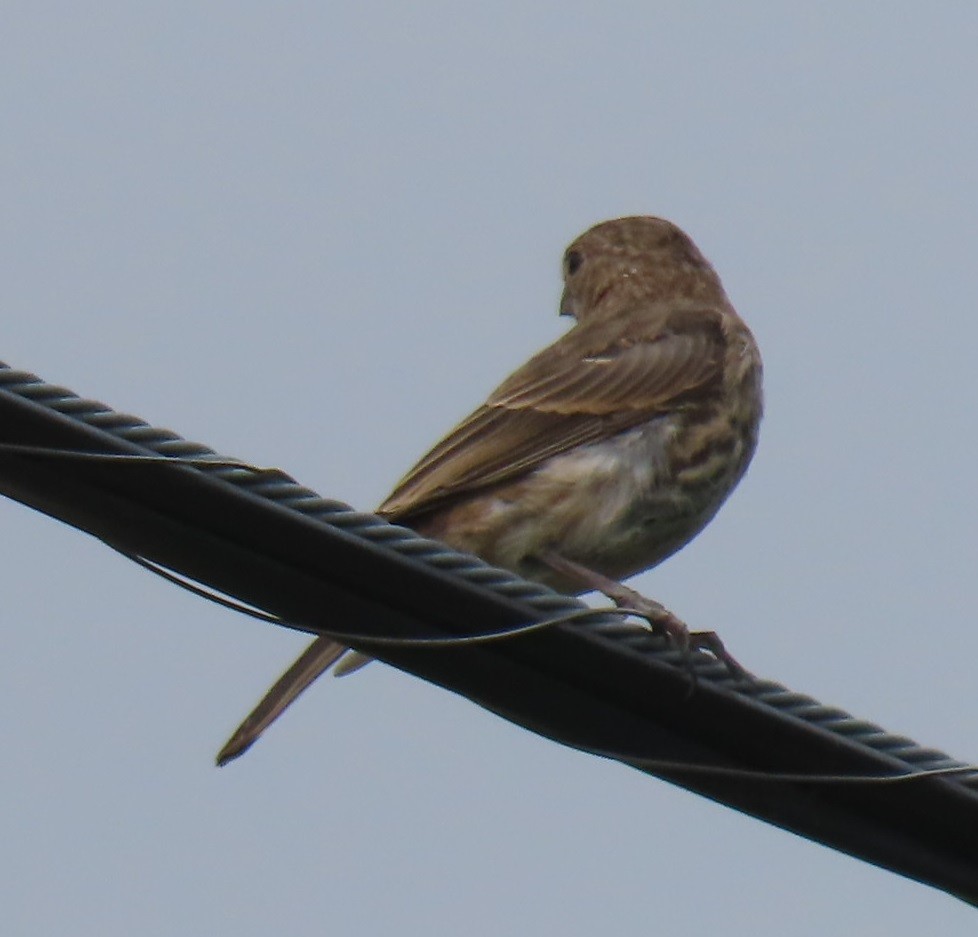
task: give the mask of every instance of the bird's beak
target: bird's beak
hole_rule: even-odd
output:
[[[565,316],[576,317],[573,301],[569,295],[569,291],[566,287],[562,295],[559,307],[559,316]]]

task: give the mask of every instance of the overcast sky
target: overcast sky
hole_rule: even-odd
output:
[[[713,262],[765,354],[767,413],[754,466],[729,503],[691,547],[635,582],[698,628],[716,628],[748,668],[964,759],[978,759],[976,588],[976,259],[978,255],[978,8],[973,4],[618,3],[6,3],[0,22],[0,359],[234,455],[282,468],[325,495],[370,509],[418,456],[508,373],[567,326],[556,315],[561,251],[586,226],[620,214],[659,213],[683,226]],[[0,631],[0,930],[9,935],[524,934],[881,934],[970,933],[977,912],[947,896],[806,841],[624,767],[557,746],[422,681],[377,664],[344,681],[322,681],[241,761],[217,771],[212,758],[226,736],[303,643],[300,637],[212,606],[154,578],[89,537],[14,503],[0,500],[2,620]]]

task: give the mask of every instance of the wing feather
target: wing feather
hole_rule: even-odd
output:
[[[508,481],[540,465],[544,460],[579,446],[601,441],[701,395],[722,377],[724,339],[722,311],[707,307],[698,315],[687,310],[675,318],[663,310],[650,309],[648,315],[637,315],[634,309],[619,319],[621,326],[601,329],[577,327],[522,366],[413,467],[378,510],[396,521],[432,510],[461,495]]]

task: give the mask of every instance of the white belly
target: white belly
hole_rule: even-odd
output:
[[[676,431],[674,417],[662,417],[613,439],[555,457],[536,470],[516,492],[505,492],[494,498],[490,524],[499,532],[492,561],[534,578],[555,581],[532,557],[547,549],[608,575],[621,579],[656,564],[688,541],[710,518],[726,494],[725,490],[705,512],[678,494],[665,459],[667,442]]]

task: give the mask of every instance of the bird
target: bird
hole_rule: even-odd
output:
[[[702,646],[738,669],[713,632],[692,633],[669,610],[622,584],[624,579],[657,565],[689,542],[712,518],[745,473],[756,449],[763,408],[761,355],[753,335],[730,302],[714,269],[687,234],[670,221],[652,216],[630,216],[598,223],[576,238],[563,253],[560,315],[573,319],[573,327],[515,371],[407,472],[376,512],[384,518],[567,594],[602,591],[621,606],[640,609],[681,647]],[[241,755],[307,686],[334,664],[342,669],[347,648],[327,636],[317,637],[275,684],[219,752],[219,766]],[[370,659],[353,651],[349,671]]]

